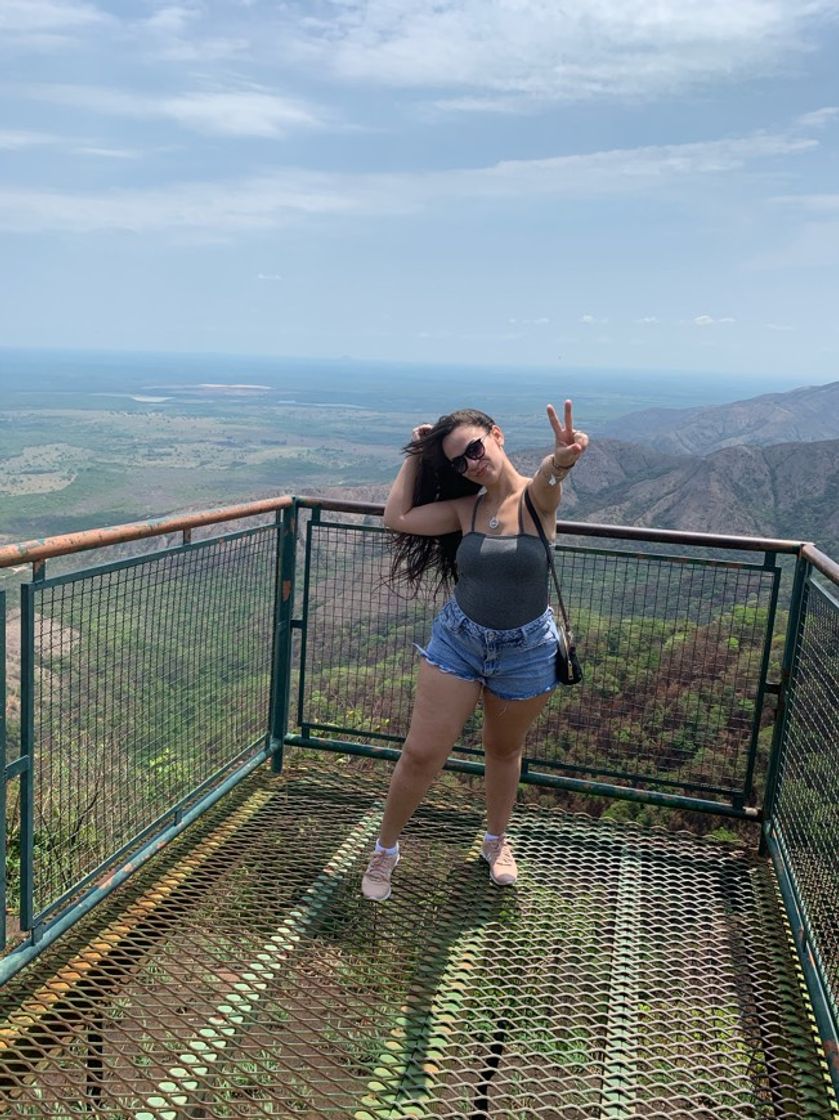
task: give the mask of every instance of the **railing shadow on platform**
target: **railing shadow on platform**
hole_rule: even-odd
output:
[[[388,539],[377,505],[284,497],[264,502],[0,548],[0,568],[32,566],[8,615],[4,591],[0,692],[7,717],[2,822],[2,912],[11,922],[0,979],[13,975],[259,765],[269,763],[277,771],[292,748],[394,759],[408,725],[415,654],[441,597],[431,588],[411,599],[388,576]],[[773,862],[835,1085],[839,1086],[837,1044],[839,969],[839,566],[808,543],[560,522],[556,561],[581,640],[587,678],[583,687],[558,694],[527,741],[522,781],[574,798],[591,797],[616,818],[633,805],[678,813],[689,826],[709,819],[754,833],[754,844]],[[480,726],[469,724],[448,767],[481,774]],[[150,538],[159,546],[139,555],[125,555],[130,543]],[[96,564],[78,567],[88,550],[99,550]],[[234,521],[233,532],[213,528]]]

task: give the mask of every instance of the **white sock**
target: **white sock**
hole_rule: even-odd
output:
[[[394,847],[383,847],[377,839],[375,846],[375,852],[379,854],[383,853],[389,856],[393,856],[399,854],[399,846],[398,841]]]
[[[495,835],[488,832],[486,832],[484,836],[484,842],[493,842],[498,840],[502,838],[503,834],[499,835]]]

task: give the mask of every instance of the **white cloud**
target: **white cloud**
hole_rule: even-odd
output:
[[[584,314],[580,319],[581,323],[588,326],[601,325],[608,323],[608,319],[596,317],[590,314]]]
[[[261,281],[279,281],[283,279],[282,274],[272,273],[262,273],[258,273],[256,278]]]
[[[797,118],[796,124],[801,127],[819,129],[824,127],[829,124],[839,120],[839,107],[825,107],[805,114]]]
[[[807,150],[816,141],[761,135],[695,144],[613,150],[529,161],[508,161],[486,167],[415,173],[324,173],[292,168],[261,176],[218,182],[185,182],[150,190],[113,190],[97,195],[10,191],[0,194],[0,224],[7,229],[67,229],[85,231],[100,229],[208,231],[217,236],[236,231],[271,228],[313,213],[337,215],[365,213],[379,217],[437,208],[446,201],[511,200],[521,206],[528,197],[585,198],[643,193],[647,198],[676,181],[707,193],[702,177],[748,167],[751,162],[780,154]],[[141,115],[150,111],[148,99],[109,93],[106,102],[113,112]],[[196,128],[204,120],[212,101],[199,99],[185,109],[186,99],[181,99],[181,109]],[[238,117],[238,111],[213,126],[239,136],[234,127],[255,129],[258,123]],[[71,87],[81,99],[89,97],[99,106],[101,90],[79,94],[78,87]],[[592,315],[581,319],[587,326],[606,322]],[[151,102],[155,112],[162,111],[158,102]]]
[[[138,159],[142,154],[139,150],[133,149],[100,146],[93,143],[45,132],[18,130],[0,131],[0,150],[18,150],[40,146],[48,146],[63,147],[74,154],[125,159]]]
[[[767,329],[777,332],[793,332],[796,328],[790,325],[771,323],[766,324]]]
[[[170,96],[127,92],[104,87],[56,84],[41,84],[20,87],[18,91],[33,99],[71,106],[94,113],[142,119],[157,118],[169,119],[188,129],[214,135],[262,137],[268,138],[280,136],[294,128],[313,128],[322,123],[315,108],[298,100],[283,97],[260,88],[199,91]]]
[[[177,4],[161,7],[143,21],[144,28],[159,34],[166,35],[181,35],[200,14],[200,10],[196,7]]]
[[[166,61],[203,63],[244,56],[250,51],[250,39],[242,35],[202,35],[199,26],[200,21],[206,14],[203,8],[195,5],[170,4],[160,8],[150,16],[131,25],[133,30],[144,38],[153,57]]]
[[[476,178],[482,182],[481,194],[507,194],[516,189],[556,191],[565,188],[572,194],[587,190],[635,189],[644,191],[669,179],[737,171],[753,161],[797,154],[819,148],[819,140],[782,131],[772,133],[761,131],[743,136],[681,144],[667,144],[628,149],[614,149],[533,160],[505,160],[488,167],[431,173],[423,177],[430,190],[441,181],[449,192],[460,179],[464,193],[472,194]],[[305,101],[284,97],[257,85],[241,89],[201,90],[172,95],[131,92],[107,87],[54,83],[18,84],[14,92],[31,99],[75,107],[93,113],[141,119],[165,118],[202,134],[274,138],[296,128],[312,129],[335,123],[324,108]]]
[[[535,160],[503,161],[488,168],[447,172],[428,181],[445,180],[448,189],[453,189],[458,179],[465,193],[472,193],[479,181],[481,194],[510,194],[522,191],[581,195],[587,192],[609,193],[646,192],[653,188],[665,186],[671,180],[689,180],[699,176],[739,171],[754,161],[806,152],[818,146],[815,139],[760,132],[748,136],[715,141],[609,150]]]
[[[113,18],[92,3],[68,0],[0,0],[0,49],[16,54],[26,49],[42,52],[57,52],[76,45],[78,35],[92,28],[113,24]]]
[[[170,116],[184,126],[198,131],[227,135],[271,137],[281,135],[292,128],[313,127],[319,123],[312,111],[300,103],[272,94],[256,91],[243,92],[194,93],[163,100],[160,106],[162,114]]]
[[[550,323],[550,319],[547,317],[525,318],[520,319],[518,318],[512,317],[507,320],[512,325],[546,325]]]
[[[120,159],[127,160],[138,159],[142,156],[142,152],[138,149],[116,148],[93,146],[81,146],[71,149],[75,154],[106,158]]]
[[[558,4],[545,0],[339,0],[321,9],[327,18],[305,18],[285,28],[301,59],[326,67],[344,78],[406,87],[461,88],[539,100],[580,100],[598,97],[647,97],[711,82],[773,72],[803,53],[835,11],[835,0],[762,0],[686,2],[682,0],[598,0],[595,4]],[[482,107],[478,98],[448,101],[449,107],[473,111]]]
[[[362,201],[326,182],[324,178],[304,173],[290,173],[284,176],[223,183],[186,183],[148,190],[107,191],[101,194],[62,194],[55,192],[24,190],[0,190],[0,228],[22,232],[50,229],[81,233],[95,231],[119,230],[136,233],[170,230],[186,233],[208,230],[215,239],[231,232],[247,232],[276,227],[307,214],[333,214],[358,212],[363,208]]]
[[[6,130],[0,132],[0,150],[16,150],[36,146],[57,143],[61,139],[53,134],[43,132],[20,130]]]
[[[712,318],[714,317],[704,314],[693,318],[693,325],[703,328],[718,325],[733,324],[736,320],[731,317]]]
[[[636,324],[645,325],[656,325],[660,323],[660,320],[655,316],[645,316],[635,320]]]
[[[94,4],[69,0],[0,0],[0,34],[11,33],[43,33],[70,30],[109,21],[110,17]]]

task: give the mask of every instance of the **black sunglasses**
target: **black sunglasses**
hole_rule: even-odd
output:
[[[484,444],[484,437],[473,440],[469,443],[461,454],[448,461],[455,472],[459,474],[465,474],[469,467],[469,461],[476,462],[481,460],[485,457],[486,451]]]

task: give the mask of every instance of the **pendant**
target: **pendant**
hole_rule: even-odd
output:
[[[494,515],[489,521],[489,528],[494,530],[498,529],[499,525],[498,518]]]

